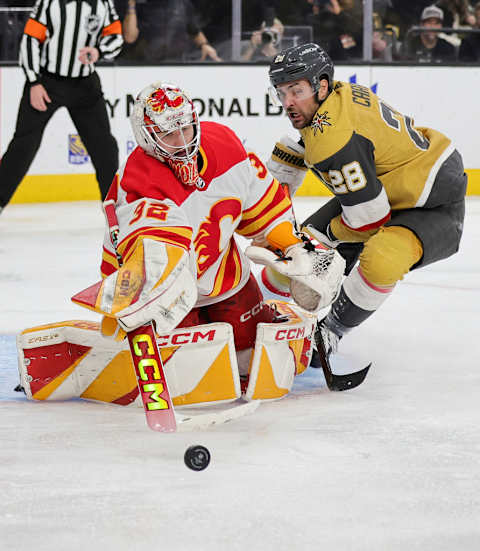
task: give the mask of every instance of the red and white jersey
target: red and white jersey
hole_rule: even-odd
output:
[[[234,232],[248,238],[262,239],[280,223],[293,220],[291,203],[280,184],[268,172],[264,165],[254,153],[247,152],[234,132],[224,125],[212,122],[202,122],[199,155],[200,178],[204,184],[203,188],[185,185],[179,182],[167,165],[148,155],[139,146],[131,153],[125,164],[116,176],[107,199],[115,199],[119,225],[118,250],[124,261],[128,259],[141,239],[149,238],[178,246],[190,253],[192,269],[196,273],[199,298],[196,306],[212,304],[233,295],[247,283],[250,272],[249,261],[235,241]],[[104,245],[101,271],[104,278],[119,268],[107,227]]]

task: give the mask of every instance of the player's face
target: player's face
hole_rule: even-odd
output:
[[[278,97],[293,126],[298,129],[308,126],[312,120],[315,113],[318,108],[318,102],[310,84],[307,80],[303,79],[279,85],[276,89]]]
[[[172,155],[181,155],[187,153],[194,138],[194,129],[192,124],[173,131],[167,132],[157,132],[157,138],[160,143],[163,150]]]

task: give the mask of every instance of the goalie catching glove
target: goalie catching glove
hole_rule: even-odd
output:
[[[304,156],[305,148],[288,136],[284,136],[276,144],[269,160],[267,161],[266,166],[273,176],[282,184],[288,184],[290,197],[293,197],[295,193],[302,183],[308,170],[304,163]]]
[[[292,297],[299,306],[310,312],[315,312],[330,305],[335,299],[339,291],[345,266],[345,260],[334,249],[315,249],[311,243],[308,241],[295,244],[287,248],[284,255],[279,255],[266,248],[254,246],[247,247],[245,252],[250,259],[256,263],[272,267],[281,274],[290,278],[290,290]]]
[[[170,332],[177,326],[195,305],[197,298],[197,286],[189,265],[189,257],[186,251],[182,248],[149,239],[143,239],[122,267],[102,281],[72,297],[73,302],[107,316],[102,323],[102,333],[117,340],[123,336],[116,328],[116,323],[125,331],[130,331],[153,320],[156,325],[156,332],[161,334]]]

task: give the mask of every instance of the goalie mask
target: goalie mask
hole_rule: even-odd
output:
[[[196,185],[199,179],[197,163],[197,158],[200,141],[200,126],[196,110],[192,101],[185,92],[175,85],[161,82],[157,82],[148,86],[142,90],[136,98],[130,118],[133,131],[137,143],[148,154],[169,165],[175,174],[178,180],[187,185]]]

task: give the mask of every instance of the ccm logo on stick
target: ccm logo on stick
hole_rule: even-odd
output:
[[[142,393],[150,393],[149,400],[146,404],[149,411],[165,409],[169,409],[169,403],[160,396],[164,391],[164,386],[157,359],[155,357],[155,348],[151,338],[148,334],[138,334],[133,339],[133,345],[135,366],[139,380],[139,384],[142,389]]]

